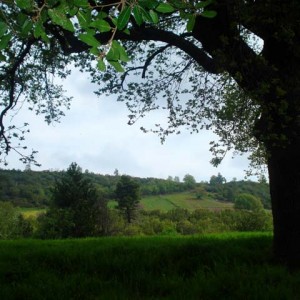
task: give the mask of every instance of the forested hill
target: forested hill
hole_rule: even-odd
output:
[[[266,208],[270,208],[270,201],[269,188],[267,184],[248,181],[232,181],[227,183],[215,181],[216,176],[213,176],[209,183],[196,183],[191,175],[186,175],[183,182],[179,181],[178,177],[165,179],[149,178],[134,178],[140,183],[142,195],[159,195],[182,192],[192,189],[199,200],[204,197],[210,197],[216,200],[233,202],[236,195],[242,193],[248,193],[260,198]],[[0,201],[8,201],[18,206],[25,207],[45,207],[50,204],[51,194],[51,190],[56,179],[59,179],[63,171],[33,171],[29,170],[25,171],[15,170],[0,170]],[[86,170],[85,176],[91,180],[96,186],[100,194],[107,199],[113,199],[115,187],[119,179],[119,175],[104,175],[91,173]]]

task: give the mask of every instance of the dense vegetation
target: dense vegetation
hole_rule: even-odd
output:
[[[270,208],[270,197],[268,184],[262,182],[260,183],[248,181],[238,181],[234,180],[227,183],[207,182],[197,183],[191,186],[189,182],[180,182],[177,176],[166,179],[148,178],[135,178],[141,187],[141,196],[154,195],[164,195],[172,193],[177,193],[187,191],[194,189],[197,194],[199,199],[208,197],[217,200],[233,202],[235,197],[241,193],[246,193],[251,194],[261,199],[265,208]],[[27,170],[23,171],[17,170],[8,170],[0,169],[0,201],[7,201],[12,202],[15,206],[26,207],[42,207],[49,206],[51,199],[51,191],[54,185],[56,179],[60,178],[65,171],[35,171]],[[120,175],[107,175],[95,174],[86,170],[84,174],[96,187],[98,191],[107,199],[114,199],[114,192]]]
[[[104,192],[106,187],[100,184],[105,176],[90,174],[87,170],[84,174],[81,169],[76,163],[72,163],[66,171],[59,173],[55,172],[47,177],[52,185],[49,188],[48,208],[39,214],[32,217],[27,217],[14,207],[14,199],[0,202],[0,212],[4,217],[0,226],[0,237],[3,239],[23,237],[35,237],[44,239],[97,236],[128,235],[179,235],[211,233],[234,231],[272,231],[272,217],[265,199],[264,207],[261,199],[255,195],[252,191],[263,195],[262,190],[267,187],[266,183],[239,182],[234,181],[227,184],[221,174],[212,177],[209,183],[197,183],[191,175],[186,175],[183,183],[176,181],[176,187],[181,186],[183,190],[189,188],[189,192],[154,196],[150,195],[140,199],[140,191],[144,180],[127,176],[109,176],[111,192]],[[30,190],[35,190],[34,185],[41,187],[38,182],[33,181],[38,173],[27,170],[26,172],[12,171],[5,171],[9,175],[7,182],[13,182],[13,175],[17,174],[16,190],[24,191],[28,182],[34,186]],[[173,181],[169,178],[168,180],[151,179],[153,185],[156,181],[161,185],[172,186]],[[2,193],[6,186],[2,185]],[[244,192],[250,190],[251,194]],[[41,172],[42,176],[46,172]],[[37,209],[42,207],[37,205]]]

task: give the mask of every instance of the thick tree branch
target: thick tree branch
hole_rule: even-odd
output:
[[[274,71],[271,66],[267,64],[263,57],[255,53],[242,38],[238,29],[237,24],[233,18],[230,8],[223,3],[215,8],[218,14],[215,18],[210,19],[199,16],[196,20],[196,22],[193,33],[195,38],[200,41],[205,51],[207,51],[218,63],[226,71],[238,82],[238,85],[249,92],[256,92],[262,90],[262,85],[269,80],[270,77],[275,78]]]
[[[220,72],[215,62],[215,60],[210,57],[200,48],[191,42],[185,39],[184,36],[180,36],[172,32],[154,28],[148,27],[150,28],[138,28],[131,30],[131,34],[127,35],[121,32],[117,32],[116,39],[124,40],[139,41],[151,41],[158,41],[166,43],[169,45],[174,46],[178,48],[190,56],[201,66],[207,71],[215,74]]]
[[[220,71],[212,58],[207,55],[205,51],[199,47],[193,44],[193,42],[186,40],[184,35],[180,36],[172,32],[150,27],[139,27],[130,29],[130,35],[123,32],[116,32],[115,39],[127,41],[126,40],[139,42],[142,41],[158,41],[163,42],[171,46],[174,46],[182,50],[190,56],[201,66],[208,72],[216,74]],[[73,33],[52,27],[54,28],[48,28],[60,44],[65,54],[78,53],[88,50],[89,46],[79,40]],[[111,38],[111,32],[110,32],[96,34],[95,36],[103,45],[109,42]]]

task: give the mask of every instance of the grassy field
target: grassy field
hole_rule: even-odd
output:
[[[190,210],[201,209],[199,208],[217,210],[221,209],[232,208],[234,203],[229,203],[217,201],[209,198],[201,200],[196,199],[194,193],[185,192],[187,193],[181,193],[165,195],[151,196],[145,197],[141,199],[141,206],[146,210],[153,210],[157,209],[162,211],[166,211],[177,208],[182,208]]]
[[[46,241],[32,240],[0,241],[0,299],[56,299],[177,299],[299,299],[300,291],[300,272],[289,273],[285,268],[272,264],[271,248],[272,240],[271,234],[254,233],[248,234],[233,234],[211,235],[199,237],[160,237],[108,238]]]
[[[18,210],[24,217],[25,218],[31,218],[31,217],[35,218],[40,214],[46,212],[46,209],[36,208],[18,208]]]
[[[189,192],[179,193],[165,195],[147,196],[142,198],[140,202],[140,207],[146,211],[153,210],[160,210],[164,212],[177,208],[181,208],[190,210],[201,209],[208,209],[215,210],[228,209],[233,208],[233,203],[220,202],[210,198],[208,198],[201,200],[196,199],[194,194]],[[26,218],[30,218],[31,217],[36,218],[40,214],[46,212],[46,209],[34,208],[18,208],[19,212]],[[117,201],[109,201],[108,207],[113,208],[117,206]]]
[[[147,211],[152,210],[160,210],[164,212],[177,208],[181,208],[190,210],[201,209],[210,209],[212,210],[229,209],[233,208],[233,203],[222,202],[214,200],[215,199],[208,198],[201,200],[196,199],[194,193],[188,192],[183,193],[179,193],[163,195],[147,196],[143,197],[140,202],[141,208]],[[117,201],[109,201],[109,207],[113,208],[117,205]]]

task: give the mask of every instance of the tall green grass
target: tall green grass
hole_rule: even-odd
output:
[[[300,272],[291,274],[284,268],[273,264],[271,252],[272,236],[268,234],[232,234],[212,235],[197,237],[158,237],[108,238],[46,241],[32,240],[0,241],[0,299],[136,299],[299,299],[300,291]]]

